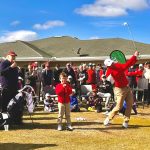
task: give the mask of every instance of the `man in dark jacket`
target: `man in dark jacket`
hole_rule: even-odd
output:
[[[59,64],[55,64],[57,65],[55,66],[53,74],[54,74],[54,84],[55,86],[60,83],[59,77],[62,72],[62,69],[61,69]]]
[[[75,87],[77,84],[75,73],[73,69],[71,64],[69,63],[67,63],[66,65],[66,69],[65,67],[63,71],[64,72],[67,74],[67,78],[69,75],[72,76],[73,81],[75,82]]]
[[[0,102],[1,111],[4,112],[8,111],[7,110],[7,106],[10,100],[17,94],[18,86],[18,70],[17,63],[15,62],[15,58],[17,55],[15,52],[11,51],[10,50],[6,57],[6,59],[1,62],[0,65],[0,82],[2,89],[1,97]]]
[[[48,62],[46,62],[44,71],[42,73],[42,81],[44,94],[48,93],[53,94],[54,94],[53,85],[53,72],[50,68],[50,63]]]
[[[98,89],[99,92],[97,94],[101,97],[105,97],[106,99],[105,103],[105,107],[107,110],[109,103],[109,102],[111,98],[111,95],[113,98],[113,90],[111,82],[110,82],[106,80],[106,76],[103,74],[101,77],[101,81],[99,82]]]

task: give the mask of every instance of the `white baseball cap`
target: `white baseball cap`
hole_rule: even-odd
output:
[[[104,65],[107,66],[111,66],[114,61],[109,58],[108,58],[104,61]]]
[[[70,75],[69,74],[68,79],[72,79],[72,76]]]
[[[71,90],[73,91],[71,92],[76,93],[76,90],[74,89]]]
[[[18,78],[19,80],[23,80],[23,78],[19,76]]]
[[[45,96],[46,98],[52,96],[48,93],[46,93]]]
[[[139,64],[139,67],[143,67],[143,64]]]

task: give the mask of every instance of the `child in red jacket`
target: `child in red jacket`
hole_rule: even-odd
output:
[[[67,76],[66,74],[62,72],[60,75],[60,79],[61,83],[57,85],[55,91],[56,89],[56,93],[58,96],[58,108],[59,112],[58,117],[58,130],[61,131],[62,129],[62,120],[64,115],[64,113],[67,121],[67,129],[69,130],[73,130],[72,125],[71,127],[70,111],[70,96],[72,93],[72,89],[69,83],[67,83]]]

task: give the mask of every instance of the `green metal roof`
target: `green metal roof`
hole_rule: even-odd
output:
[[[46,52],[54,57],[77,57],[81,55],[86,55],[91,57],[104,56],[108,56],[111,52],[113,50],[119,49],[125,53],[125,55],[131,55],[134,53],[135,49],[131,40],[129,40],[118,38],[107,39],[87,40],[80,40],[78,39],[65,36],[63,37],[53,37],[45,39],[35,41],[31,42],[31,43],[43,51]],[[137,49],[140,53],[145,55],[148,54],[149,56],[150,52],[150,44],[146,44],[137,42],[135,42]],[[80,55],[76,53],[79,48],[81,49],[80,51]]]
[[[50,55],[36,47],[36,46],[30,44],[30,43],[22,41],[15,41],[17,42],[13,42],[0,44],[0,56],[3,57],[3,56],[5,57],[8,52],[9,51],[11,50],[15,51],[18,57],[36,57],[34,58],[39,57],[51,57]]]
[[[125,55],[131,55],[134,53],[135,49],[131,40],[129,40],[118,38],[106,39],[86,40],[79,40],[79,39],[66,36],[61,36],[63,37],[52,37],[44,39],[34,41],[30,42],[19,41],[0,44],[0,56],[5,56],[9,50],[12,50],[16,52],[20,60],[23,59],[31,58],[32,59],[37,58],[41,60],[42,59],[46,58],[47,61],[47,59],[58,60],[54,58],[68,58],[70,57],[78,59],[78,58],[82,60],[83,55],[84,56],[89,57],[98,57],[109,56],[110,52],[114,50],[118,49],[124,52]],[[142,55],[149,56],[150,59],[150,44],[146,44],[137,42],[135,42],[137,49]],[[78,50],[80,50],[79,52],[78,54]]]

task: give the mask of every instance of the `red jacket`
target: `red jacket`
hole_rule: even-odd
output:
[[[96,74],[95,70],[91,69],[89,69],[87,70],[88,76],[87,83],[91,84],[95,84],[96,82]]]
[[[127,76],[136,76],[136,81],[137,83],[139,79],[142,78],[143,74],[143,70],[139,69],[134,72],[127,72]]]
[[[103,69],[100,69],[99,74],[99,79],[102,80],[102,76],[104,73]]]
[[[114,63],[109,67],[108,68],[106,74],[106,76],[109,76],[111,74],[115,82],[114,85],[115,83],[115,87],[120,87],[118,88],[126,87],[128,85],[128,81],[126,77],[125,72],[129,67],[135,64],[137,60],[136,56],[132,56],[125,64],[115,63]]]
[[[64,86],[60,83],[61,84],[57,84],[56,86],[56,90],[55,88],[56,93],[58,96],[58,102],[61,103],[69,103],[70,101],[70,94],[72,94],[72,89],[70,85],[71,84],[66,83],[66,87],[62,87]]]

